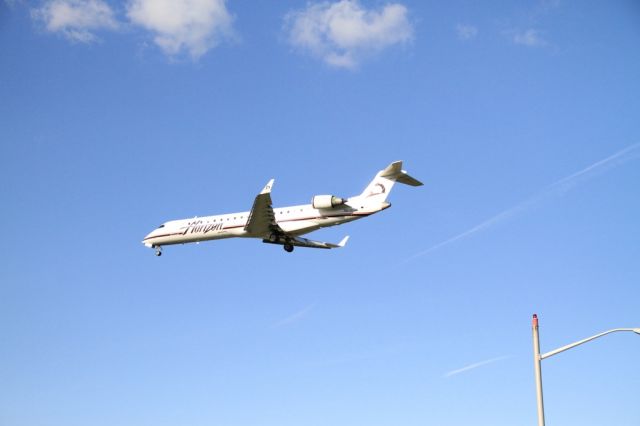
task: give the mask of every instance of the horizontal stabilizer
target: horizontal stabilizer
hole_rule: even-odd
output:
[[[409,175],[406,171],[402,170],[402,161],[397,161],[392,163],[380,173],[380,177],[383,177],[394,181],[412,186],[422,186],[423,183],[414,178]]]
[[[414,178],[409,175],[404,171],[402,171],[402,174],[396,178],[397,182],[412,186],[421,186],[424,184],[423,183]]]

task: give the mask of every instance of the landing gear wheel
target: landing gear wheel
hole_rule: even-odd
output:
[[[161,247],[156,247],[155,255],[157,256],[161,256],[162,254]]]
[[[276,243],[278,240],[278,235],[275,233],[271,233],[269,236],[268,240],[272,243]]]
[[[290,244],[286,244],[285,243],[284,248],[285,251],[290,253],[291,252],[294,250],[294,246]]]

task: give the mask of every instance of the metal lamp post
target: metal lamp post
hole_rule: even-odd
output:
[[[609,330],[581,340],[567,345],[543,354],[540,354],[538,317],[534,313],[532,321],[533,337],[534,361],[537,399],[538,426],[544,426],[545,424],[541,369],[541,362],[542,360],[572,348],[608,334],[615,332],[630,331],[640,335],[640,328],[618,328]]]

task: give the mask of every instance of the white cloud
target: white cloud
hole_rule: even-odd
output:
[[[457,35],[460,40],[468,40],[472,39],[476,37],[478,33],[477,27],[471,25],[457,24],[455,28]]]
[[[285,17],[285,26],[288,33],[288,40],[292,45],[310,53],[332,66],[343,68],[356,68],[364,58],[390,46],[410,41],[414,30],[407,17],[408,11],[406,7],[398,3],[388,4],[379,10],[366,9],[356,0],[341,0],[333,3],[326,2],[311,4],[304,10],[290,12]]]
[[[95,31],[101,29],[113,29],[117,27],[117,22],[114,17],[114,13],[107,3],[101,0],[52,0],[44,3],[40,8],[32,10],[32,17],[43,22],[47,31],[53,32],[59,32],[69,39],[77,42],[88,43],[96,40]]]
[[[12,8],[16,6],[17,4],[22,2],[24,0],[4,0],[4,3],[10,8]]]
[[[233,18],[226,7],[225,0],[131,0],[127,7],[127,15],[131,22],[155,33],[154,41],[164,52],[170,55],[176,55],[186,50],[194,59],[199,57],[218,44],[222,39],[232,37],[233,33],[232,26]]]
[[[528,29],[523,31],[516,31],[512,33],[512,41],[516,44],[522,45],[530,47],[539,47],[544,46],[548,43],[544,39],[539,31],[534,29]]]

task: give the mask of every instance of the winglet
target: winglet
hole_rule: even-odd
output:
[[[274,182],[274,179],[271,179],[265,186],[261,192],[259,193],[262,194],[270,193]]]
[[[346,236],[336,245],[341,248],[345,246],[349,238],[349,236]]]

